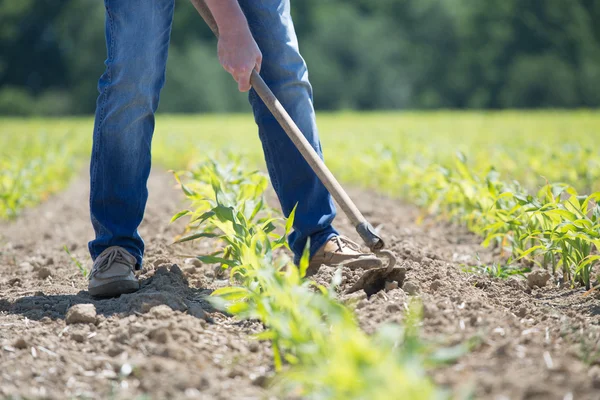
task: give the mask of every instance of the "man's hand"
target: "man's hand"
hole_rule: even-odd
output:
[[[235,29],[220,31],[218,46],[218,52],[219,60],[224,69],[231,74],[236,81],[241,92],[246,92],[251,89],[250,78],[253,68],[260,72],[262,56],[257,44],[251,35],[250,31],[247,27],[244,29]]]
[[[254,69],[260,72],[262,56],[257,44],[253,38],[246,19],[240,8],[237,0],[205,0],[219,28],[218,54],[220,63],[226,71],[230,73],[237,82],[240,91],[245,92],[251,89],[250,81],[250,77]]]

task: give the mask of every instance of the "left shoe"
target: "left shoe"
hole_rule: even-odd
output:
[[[135,292],[139,289],[139,283],[134,272],[136,262],[136,258],[125,249],[117,246],[113,246],[104,250],[96,259],[92,270],[89,277],[88,290],[91,296],[104,298],[111,297],[115,297],[123,294]]]
[[[383,263],[372,253],[362,251],[361,246],[348,238],[343,236],[334,236],[328,241],[315,253],[311,259],[307,269],[306,276],[314,275],[322,265],[334,266],[339,265],[347,265],[355,267],[368,268],[380,267]]]

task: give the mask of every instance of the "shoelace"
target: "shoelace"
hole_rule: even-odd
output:
[[[115,262],[119,262],[127,265],[135,263],[134,257],[131,255],[124,249],[120,247],[115,246],[108,248],[98,256],[94,264],[94,267],[90,275],[90,278],[100,272],[104,272],[108,270]]]
[[[346,247],[357,252],[362,252],[360,245],[343,236],[335,236],[334,239],[335,241],[338,246],[340,252],[342,252],[345,246]]]

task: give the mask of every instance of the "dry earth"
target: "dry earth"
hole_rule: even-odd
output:
[[[0,396],[4,398],[168,398],[241,399],[270,398],[265,384],[272,373],[271,352],[268,344],[258,342],[250,336],[263,328],[257,322],[240,322],[213,310],[204,298],[214,289],[228,282],[210,266],[185,262],[175,255],[192,252],[190,248],[167,246],[182,226],[168,224],[169,218],[185,205],[169,174],[154,171],[149,182],[151,196],[142,230],[147,244],[147,259],[141,274],[142,290],[110,300],[95,300],[86,293],[86,280],[62,247],[66,245],[89,270],[86,242],[92,235],[87,208],[87,180],[82,176],[65,191],[35,209],[29,210],[13,223],[0,223]],[[423,304],[422,334],[425,340],[445,347],[473,340],[475,347],[455,362],[432,370],[433,379],[457,394],[473,392],[479,399],[600,399],[600,299],[583,295],[583,290],[558,289],[552,279],[547,286],[531,288],[521,279],[497,280],[462,272],[462,264],[474,263],[477,252],[483,260],[491,260],[492,252],[479,248],[477,239],[460,228],[432,221],[416,225],[416,208],[364,191],[352,191],[360,208],[385,234],[407,272],[403,287],[379,292],[368,298],[364,292],[341,296],[355,306],[360,325],[369,333],[385,322],[401,322],[412,296]],[[324,266],[314,279],[328,284],[335,269]],[[360,272],[345,271],[343,287],[348,289]],[[344,233],[353,236],[349,223],[341,215],[338,223]],[[197,245],[196,254],[205,251]]]

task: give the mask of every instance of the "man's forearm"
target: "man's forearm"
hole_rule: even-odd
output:
[[[216,22],[221,34],[242,29],[248,29],[247,21],[241,9],[237,0],[204,0],[211,12]]]

